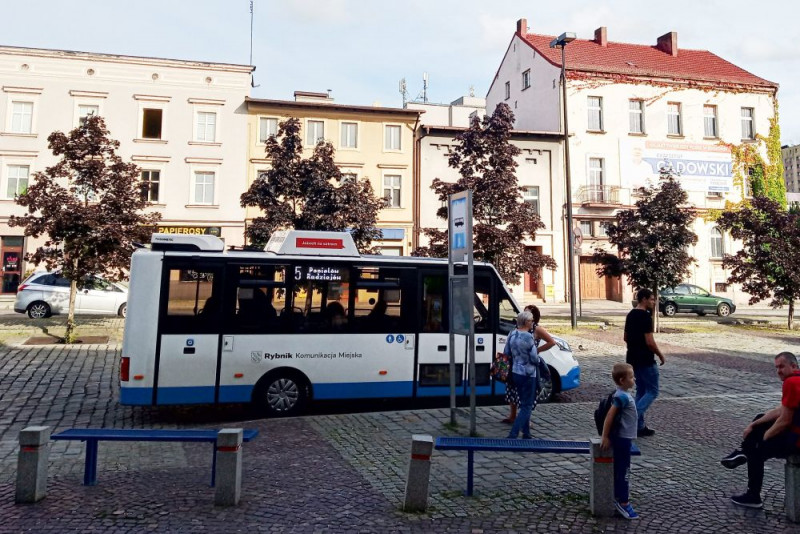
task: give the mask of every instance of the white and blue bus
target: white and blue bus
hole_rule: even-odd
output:
[[[226,250],[222,241],[214,236],[153,234],[151,248],[141,248],[133,253],[120,378],[120,402],[125,405],[160,405],[253,402],[272,415],[296,414],[312,399],[416,398],[449,395],[448,269],[446,259],[360,255],[348,233],[291,231],[275,233],[264,251]],[[497,272],[490,264],[476,263],[474,311],[477,394],[483,396],[504,394],[504,385],[490,379],[489,369],[494,353],[502,350],[519,309]],[[579,366],[566,342],[557,338],[558,346],[542,354],[552,370],[553,381],[543,392],[543,397],[579,386]],[[468,395],[466,336],[456,336],[458,395]]]

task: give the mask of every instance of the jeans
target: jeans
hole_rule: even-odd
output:
[[[511,438],[517,438],[521,429],[523,438],[530,438],[530,420],[534,403],[536,378],[535,376],[526,376],[512,373],[513,380],[519,396],[519,407],[517,416],[508,437]]]
[[[611,439],[613,454],[614,486],[614,497],[617,502],[624,503],[629,502],[629,480],[631,457],[631,439],[612,436]]]
[[[786,431],[765,441],[763,438],[766,431],[772,426],[773,422],[756,425],[743,441],[741,449],[747,458],[748,474],[748,493],[760,496],[763,484],[765,461],[770,458],[785,458],[791,454],[800,454],[800,436]],[[760,413],[754,420],[762,416]]]
[[[636,389],[635,402],[638,415],[638,430],[645,428],[644,414],[659,394],[659,372],[658,365],[654,363],[653,365],[645,367],[634,367],[634,373],[636,384]]]

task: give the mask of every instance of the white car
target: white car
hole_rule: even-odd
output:
[[[14,309],[17,313],[27,313],[30,318],[44,318],[54,314],[68,314],[69,306],[70,281],[56,273],[41,271],[32,274],[18,287]],[[110,282],[98,276],[89,276],[79,288],[76,295],[75,314],[97,314],[126,316],[128,291],[123,284]]]

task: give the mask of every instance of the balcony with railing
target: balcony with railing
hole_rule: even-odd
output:
[[[603,207],[607,206],[611,207],[615,207],[622,204],[620,197],[620,192],[621,188],[617,186],[603,185],[586,185],[579,188],[576,197],[577,202],[584,206],[591,207]]]

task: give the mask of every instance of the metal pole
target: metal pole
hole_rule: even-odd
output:
[[[564,131],[565,172],[566,184],[567,227],[568,237],[568,277],[570,308],[571,326],[573,330],[577,328],[575,284],[574,267],[574,238],[572,204],[572,194],[570,164],[567,98],[565,63],[565,49],[566,43],[561,43],[561,50],[562,61],[561,68],[562,99],[563,105]]]

